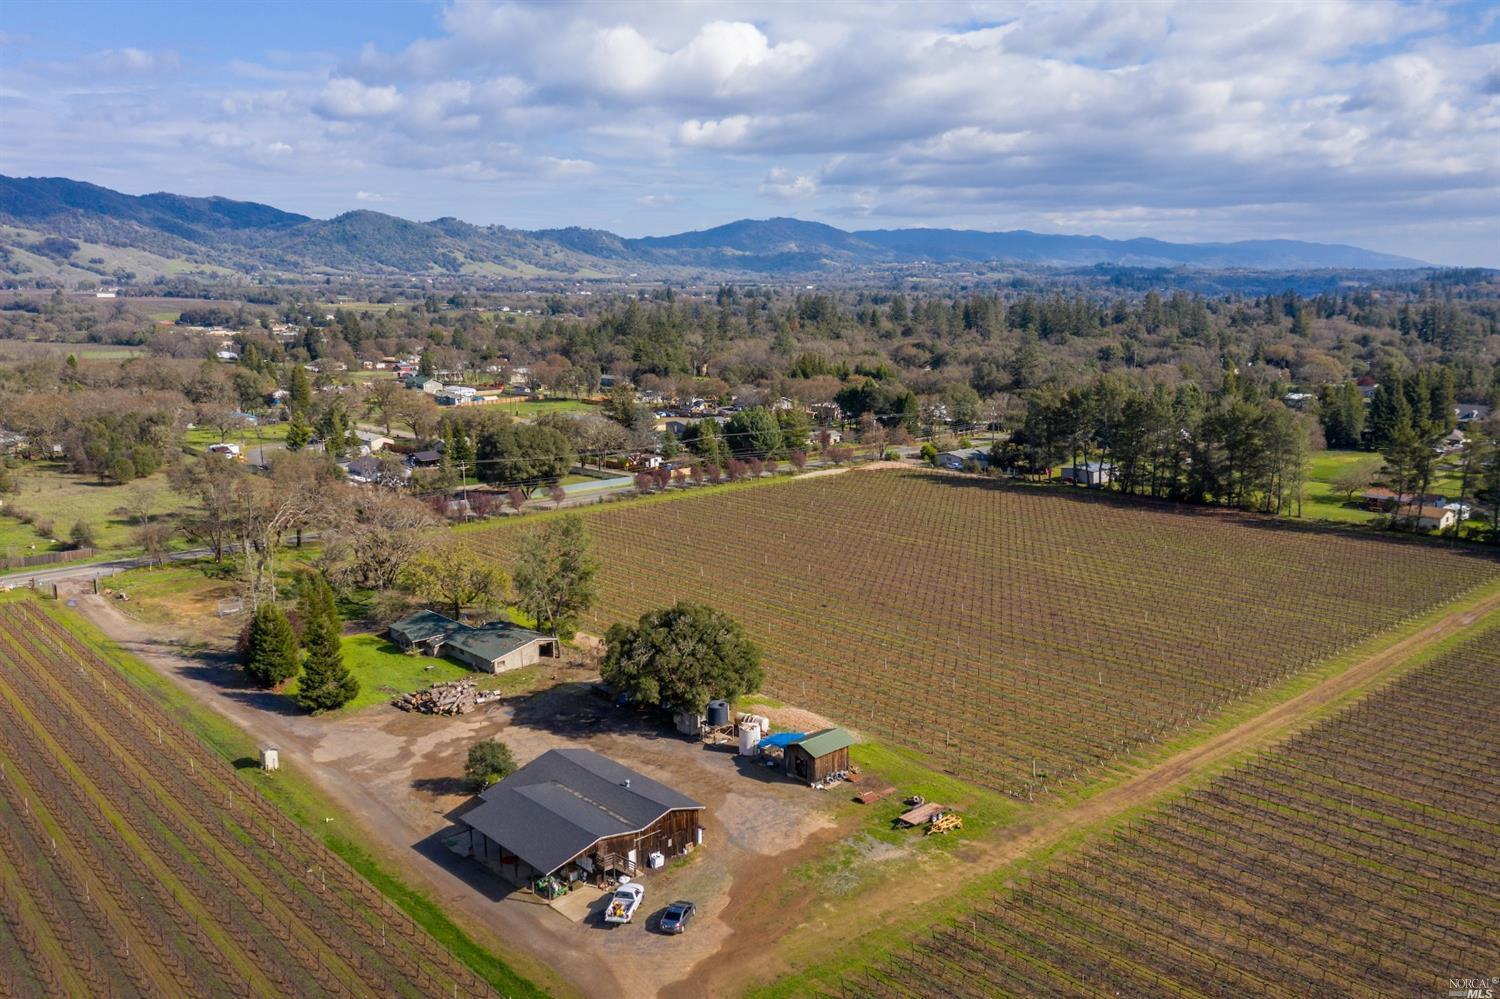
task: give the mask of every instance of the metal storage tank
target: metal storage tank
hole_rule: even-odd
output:
[[[739,756],[752,756],[757,754],[762,731],[760,725],[755,722],[741,723],[739,731]]]
[[[723,726],[729,724],[730,714],[730,707],[727,700],[711,700],[707,706],[707,716],[708,724],[712,726]]]

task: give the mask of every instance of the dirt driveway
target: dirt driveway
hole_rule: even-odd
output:
[[[565,683],[541,694],[486,706],[467,716],[452,718],[407,714],[382,706],[334,718],[315,718],[287,710],[281,699],[238,687],[238,670],[179,654],[166,637],[144,628],[102,597],[82,596],[76,607],[112,639],[256,737],[278,742],[284,765],[307,775],[363,826],[359,838],[396,862],[408,879],[429,891],[472,935],[503,952],[532,954],[583,996],[651,996],[671,987],[674,995],[708,995],[692,978],[693,967],[710,964],[731,933],[754,932],[729,906],[842,835],[832,816],[834,802],[735,756],[730,748],[710,748],[656,729],[632,714],[591,696],[584,682]],[[522,765],[550,748],[583,747],[608,755],[693,797],[706,806],[704,848],[645,877],[648,919],[613,929],[595,920],[576,922],[442,846],[456,816],[472,798],[458,782],[469,745],[491,735],[505,741]],[[652,932],[655,914],[678,897],[696,901],[699,915],[689,933],[673,938]]]

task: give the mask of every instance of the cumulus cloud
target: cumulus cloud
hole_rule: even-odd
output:
[[[1349,0],[1270,4],[1083,0],[1051,5],[958,2],[909,5],[588,2],[540,4],[460,0],[438,10],[431,32],[394,47],[332,37],[308,38],[306,52],[245,53],[222,69],[185,65],[129,36],[81,46],[71,68],[26,57],[30,42],[11,46],[0,70],[11,141],[0,152],[0,169],[112,179],[102,168],[165,173],[141,186],[161,189],[169,178],[281,169],[287,192],[323,191],[328,206],[345,206],[349,188],[400,193],[402,204],[432,215],[489,213],[475,221],[693,228],[797,201],[799,213],[838,222],[872,218],[978,227],[1073,227],[1175,238],[1289,236],[1360,242],[1399,252],[1499,264],[1500,37],[1495,19],[1465,6]],[[161,69],[202,74],[189,86],[163,86]],[[96,121],[116,122],[102,151]],[[483,183],[493,200],[473,200]]]
[[[395,194],[385,193],[380,193],[361,190],[355,193],[355,200],[366,203],[387,203],[399,200]]]
[[[788,200],[806,199],[816,194],[818,190],[818,184],[813,177],[806,175],[795,175],[780,167],[772,168],[760,185],[759,192],[778,198]]]
[[[313,107],[318,113],[330,118],[368,118],[385,116],[401,107],[402,98],[395,86],[369,86],[355,79],[344,77],[330,80],[313,103]]]

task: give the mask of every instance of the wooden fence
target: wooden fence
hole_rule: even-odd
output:
[[[0,558],[0,570],[6,570],[24,568],[91,559],[97,554],[94,548],[81,548],[47,552],[24,556]]]

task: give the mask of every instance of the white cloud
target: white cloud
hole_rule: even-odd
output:
[[[751,119],[748,115],[735,115],[717,121],[709,120],[690,120],[682,123],[677,130],[677,141],[686,146],[725,149],[741,145],[750,133]]]
[[[319,113],[331,118],[365,118],[386,116],[401,106],[402,98],[395,86],[368,86],[355,79],[344,77],[330,80],[313,104],[314,109]]]
[[[1466,257],[1499,264],[1500,41],[1493,16],[1458,5],[1341,0],[1275,4],[1081,0],[1065,3],[800,4],[587,2],[539,5],[461,0],[440,9],[433,35],[386,50],[350,37],[308,37],[302,51],[248,53],[218,68],[150,48],[146,31],[78,44],[72,63],[26,61],[22,46],[0,61],[9,142],[0,145],[5,172],[68,173],[93,179],[141,176],[150,190],[212,177],[233,197],[238,177],[343,208],[351,187],[399,194],[403,205],[431,216],[488,212],[487,222],[532,212],[542,224],[678,224],[685,229],[763,210],[768,200],[805,199],[804,213],[990,227],[1085,225],[1166,236],[1283,235],[1341,240],[1406,238],[1425,227],[1430,241],[1462,240]],[[472,181],[499,181],[492,202],[477,201]]]
[[[818,184],[813,177],[805,175],[794,175],[781,167],[771,169],[760,185],[759,191],[763,194],[782,199],[792,200],[809,198],[818,192]]]
[[[361,190],[355,193],[355,200],[366,203],[387,203],[399,200],[395,194],[373,192]]]

